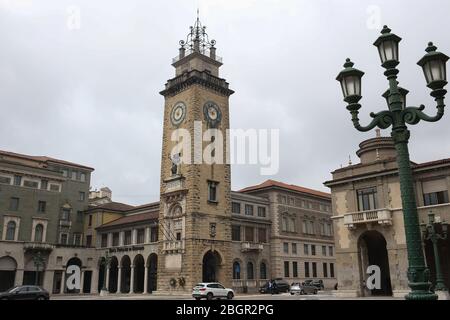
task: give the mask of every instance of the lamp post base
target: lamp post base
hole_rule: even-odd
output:
[[[102,289],[100,292],[100,296],[104,297],[102,296],[108,296],[109,292],[110,291]]]

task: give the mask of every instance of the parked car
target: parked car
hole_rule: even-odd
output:
[[[234,298],[234,292],[231,288],[226,288],[219,283],[213,282],[215,283],[199,283],[194,287],[192,292],[192,296],[197,300],[204,298],[208,300],[211,300],[215,298],[226,298],[230,300]]]
[[[308,279],[309,280],[305,280],[304,284],[306,285],[310,285],[314,286],[319,290],[324,290],[324,285],[322,280]]]
[[[26,286],[16,286],[4,292],[0,293],[0,300],[49,300],[49,292],[44,289],[38,286],[24,285]]]
[[[291,285],[290,294],[292,295],[297,294],[302,295],[313,294],[317,294],[318,290],[319,289],[315,286],[308,284],[303,283],[303,284],[298,283],[294,283]]]
[[[273,288],[272,293],[277,294],[287,292],[285,293],[289,292],[290,288],[290,287],[289,283],[282,279],[275,279],[274,282],[275,282],[275,286]],[[269,287],[269,281],[264,284],[264,285],[260,287],[259,292],[262,294],[271,293]]]

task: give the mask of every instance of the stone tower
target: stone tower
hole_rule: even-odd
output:
[[[157,286],[159,292],[190,291],[196,283],[218,281],[227,286],[231,285],[232,272],[231,249],[231,223],[230,166],[226,160],[229,123],[229,97],[233,92],[226,81],[219,77],[219,69],[222,64],[221,59],[216,54],[215,41],[209,39],[205,29],[197,16],[195,24],[190,30],[186,40],[180,41],[179,56],[174,59],[172,65],[175,69],[175,77],[169,80],[161,93],[165,99],[161,169],[159,231],[158,281]]]

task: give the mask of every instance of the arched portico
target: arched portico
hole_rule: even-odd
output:
[[[6,291],[8,289],[14,286],[16,274],[17,264],[16,260],[14,258],[7,256],[5,256],[0,258],[0,292]]]
[[[218,251],[212,251],[210,250],[205,253],[203,257],[202,270],[202,282],[220,282],[222,277],[222,258]]]

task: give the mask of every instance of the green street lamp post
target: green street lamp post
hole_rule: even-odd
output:
[[[447,85],[446,70],[446,63],[449,57],[437,51],[436,47],[430,42],[426,50],[427,54],[417,64],[422,67],[428,87],[432,90],[431,95],[437,103],[437,115],[429,116],[424,113],[425,106],[413,107],[407,107],[406,98],[408,91],[399,87],[397,81],[399,58],[399,43],[402,39],[391,32],[388,27],[384,26],[381,36],[373,43],[378,49],[382,65],[386,69],[384,73],[389,83],[389,90],[382,96],[387,99],[388,110],[369,114],[373,119],[368,126],[361,126],[358,117],[361,95],[361,80],[364,72],[353,68],[354,64],[348,58],[344,65],[345,69],[338,75],[337,80],[341,83],[344,99],[351,114],[354,127],[361,132],[366,132],[376,127],[384,130],[392,125],[392,136],[397,152],[397,159],[400,183],[409,267],[408,272],[408,280],[411,291],[405,298],[409,300],[434,300],[438,297],[430,291],[431,284],[429,280],[430,275],[425,263],[421,242],[421,234],[413,185],[413,179],[409,156],[408,145],[410,134],[406,124],[413,125],[417,124],[422,120],[429,122],[435,122],[440,120],[444,113],[444,98],[447,91],[443,88]]]
[[[40,267],[44,266],[45,260],[41,255],[41,253],[39,250],[37,253],[33,255],[32,260],[33,258],[33,262],[36,268],[35,275],[35,285],[38,286],[39,284],[39,275]]]
[[[428,215],[429,219],[428,224],[423,223],[421,224],[423,235],[424,240],[431,240],[433,247],[436,269],[436,280],[435,291],[447,291],[448,289],[446,288],[440,262],[438,247],[438,240],[447,240],[447,223],[443,222],[438,224],[441,224],[442,234],[437,232],[435,226],[439,222],[435,221],[435,216],[432,212]]]
[[[101,290],[102,291],[106,293],[108,290],[108,288],[106,286],[107,274],[107,270],[110,264],[112,258],[109,254],[107,250],[105,253],[105,256],[103,256],[100,263],[104,268],[103,280],[103,284]]]

